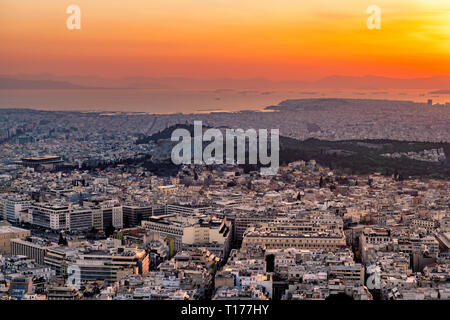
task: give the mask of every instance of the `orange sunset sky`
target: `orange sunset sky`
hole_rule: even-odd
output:
[[[94,75],[108,77],[143,76],[155,77],[240,78],[262,77],[277,80],[299,79],[312,80],[334,74],[360,76],[369,74],[383,76],[408,78],[450,74],[450,0],[262,0],[4,0],[0,0],[0,74],[39,73],[47,72],[59,75]],[[368,15],[365,10],[371,5],[377,5],[382,9],[381,30],[369,30],[366,26]],[[66,9],[71,3],[81,7],[81,30],[68,30]]]

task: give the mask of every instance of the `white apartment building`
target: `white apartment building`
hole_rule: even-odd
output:
[[[14,196],[8,195],[0,200],[2,204],[0,207],[0,212],[4,220],[11,222],[16,222],[19,220],[20,212],[26,209],[31,205],[31,201],[27,197],[18,195]]]

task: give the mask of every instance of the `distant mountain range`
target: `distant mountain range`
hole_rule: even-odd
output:
[[[367,75],[367,76],[358,77],[333,75],[316,81],[273,81],[261,78],[249,79],[207,79],[173,78],[132,77],[122,78],[105,78],[93,76],[57,76],[49,74],[24,74],[20,75],[0,75],[0,89],[63,89],[67,90],[74,89],[160,89],[189,90],[193,89],[200,90],[259,90],[276,89],[280,90],[311,89],[350,89],[369,90],[392,89],[426,89],[435,90],[432,94],[448,94],[450,85],[450,75],[424,78],[402,79]]]
[[[353,89],[365,89],[369,90],[384,89],[429,89],[433,88],[438,89],[447,89],[450,85],[450,76],[439,76],[424,78],[401,79],[397,78],[393,78],[374,76],[352,77],[335,75],[335,76],[326,77],[312,84],[318,88]]]
[[[450,90],[436,90],[438,91],[433,91],[429,92],[430,94],[443,95],[450,94]]]
[[[11,78],[4,77],[0,77],[0,89],[89,89],[89,87],[73,84],[69,82],[62,81],[44,80],[26,80]]]

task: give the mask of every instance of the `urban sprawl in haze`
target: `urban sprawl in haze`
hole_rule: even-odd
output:
[[[449,165],[450,121],[449,105],[402,101],[352,99],[304,99],[284,101],[263,111],[219,112],[196,114],[152,114],[117,112],[40,111],[29,109],[0,109],[0,299],[48,300],[327,300],[342,296],[355,300],[450,300],[450,169]],[[262,175],[256,166],[238,164],[206,165],[174,165],[170,160],[172,129],[181,126],[189,128],[196,121],[202,121],[205,126],[215,128],[279,128],[281,137],[280,166],[276,175]]]

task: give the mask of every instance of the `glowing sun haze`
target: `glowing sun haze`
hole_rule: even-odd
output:
[[[69,1],[41,0],[2,0],[0,4],[0,69],[2,74],[35,73],[47,72],[62,75],[72,74],[117,77],[141,75],[155,77],[178,76],[204,78],[244,78],[261,77],[273,79],[315,79],[334,74],[359,76],[368,74],[384,76],[408,78],[450,74],[450,0],[324,0],[320,1],[278,0],[76,0]],[[367,17],[366,8],[375,3],[381,8],[381,30],[369,30],[366,25]],[[66,9],[71,3],[81,7],[81,30],[68,30]]]

